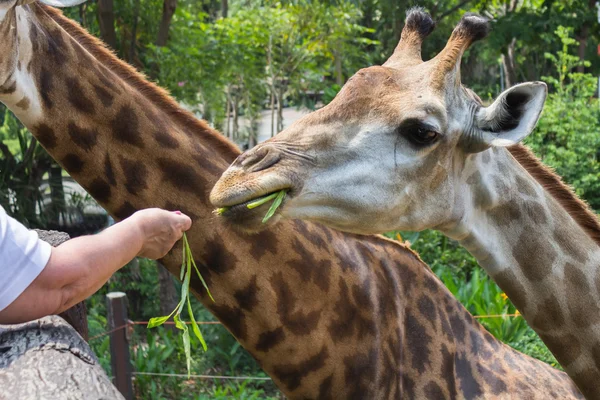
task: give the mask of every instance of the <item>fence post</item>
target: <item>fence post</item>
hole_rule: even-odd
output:
[[[127,301],[126,294],[122,292],[112,292],[107,294],[107,318],[109,331],[122,327],[124,329],[118,329],[110,334],[111,365],[114,384],[126,400],[133,400],[134,396],[132,382],[132,373],[126,323],[128,323],[127,310]]]

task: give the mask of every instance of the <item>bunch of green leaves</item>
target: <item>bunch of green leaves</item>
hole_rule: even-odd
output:
[[[181,317],[181,313],[186,305],[189,316],[191,320],[192,330],[206,352],[207,348],[206,343],[195,319],[191,304],[189,290],[192,271],[193,267],[202,283],[210,298],[214,303],[214,299],[211,294],[205,281],[201,275],[193,258],[185,232],[182,239],[183,243],[182,263],[180,275],[180,280],[182,280],[181,297],[180,301],[172,313],[166,316],[156,317],[149,319],[148,328],[156,327],[163,324],[172,317],[176,327],[182,331],[182,338],[185,352],[188,375],[191,373],[191,354],[190,335],[189,330],[185,322]]]

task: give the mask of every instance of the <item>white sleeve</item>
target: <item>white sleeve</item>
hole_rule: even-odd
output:
[[[0,206],[0,311],[5,308],[18,298],[43,270],[49,260],[51,252],[51,245],[39,239],[37,233],[29,230],[17,221],[7,215],[4,209]]]

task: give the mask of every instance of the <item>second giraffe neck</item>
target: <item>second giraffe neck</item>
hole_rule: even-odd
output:
[[[469,195],[467,210],[458,224],[444,231],[449,237],[457,239],[480,263],[506,293],[569,373],[591,373],[600,377],[600,370],[592,356],[600,347],[600,247],[555,198],[522,167],[505,148],[472,155],[464,166],[464,184]]]

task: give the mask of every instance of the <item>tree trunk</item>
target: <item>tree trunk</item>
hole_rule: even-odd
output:
[[[232,104],[230,91],[230,87],[228,85],[226,93],[226,116],[227,120],[226,127],[226,133],[225,131],[226,136],[230,139],[232,138],[231,129],[231,104]]]
[[[160,292],[159,295],[161,315],[169,315],[177,307],[179,300],[179,295],[174,284],[172,276],[164,266],[160,262],[156,262],[156,266],[158,271],[159,287]],[[170,325],[169,328],[174,328],[174,325]]]
[[[114,23],[114,13],[113,0],[98,0],[98,6],[97,10],[98,14],[98,19],[100,31],[100,36],[103,41],[110,47],[116,50],[117,46],[117,41]]]
[[[274,127],[275,119],[275,89],[272,84],[271,87],[271,99],[270,103],[271,117],[271,136],[272,138],[275,134],[275,125]]]
[[[513,38],[507,49],[506,54],[502,54],[501,60],[504,71],[505,84],[506,88],[511,87],[516,81],[516,71],[514,59],[514,49],[516,42],[516,38]]]
[[[341,47],[342,47],[340,42],[339,40],[336,44],[336,48],[334,52],[335,66],[335,74],[336,84],[340,86],[340,87],[344,84],[342,65],[342,52]]]
[[[283,98],[284,92],[283,83],[278,86],[278,93],[277,114],[277,133],[282,132],[284,123],[283,118]]]
[[[590,32],[590,22],[586,21],[582,26],[579,35],[577,35],[577,40],[579,41],[578,52],[579,59],[584,62],[585,58],[585,55],[589,36]],[[588,10],[595,10],[595,6],[596,0],[588,0]],[[580,73],[585,73],[585,65],[579,65],[576,70]]]
[[[79,5],[79,17],[81,26],[87,29],[87,23],[86,16],[87,4],[84,3]]]
[[[221,12],[222,18],[227,18],[228,16],[228,0],[221,0]]]
[[[130,42],[129,53],[128,59],[129,63],[134,64],[135,55],[135,51],[137,36],[137,29],[138,25],[139,15],[140,0],[134,0],[133,19],[131,34]]]
[[[238,139],[239,123],[239,111],[238,113],[239,103],[238,94],[237,89],[233,96],[233,100],[232,104],[233,110],[233,122],[232,137],[234,140]]]
[[[172,18],[176,9],[177,4],[177,0],[164,0],[163,5],[163,12],[155,45],[160,47],[165,46],[167,42],[169,30]]]
[[[8,399],[124,399],[113,385],[87,343],[59,316],[50,316],[22,324],[0,326],[0,377],[1,397]]]

